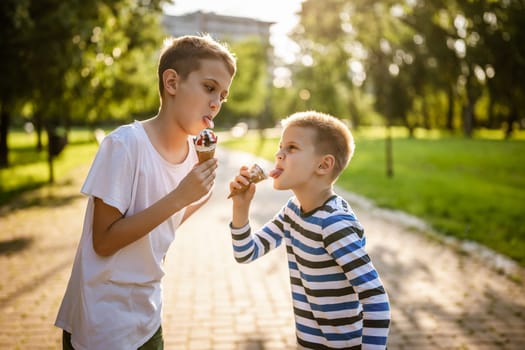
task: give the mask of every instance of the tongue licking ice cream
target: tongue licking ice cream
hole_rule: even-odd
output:
[[[255,164],[254,164],[249,168],[250,174],[249,183],[248,185],[244,185],[239,189],[235,189],[229,194],[228,198],[232,198],[231,197],[246,191],[251,183],[257,183],[263,180],[268,178],[264,171],[259,165]]]
[[[195,147],[199,160],[199,164],[211,158],[213,158],[216,146],[217,141],[217,137],[212,130],[208,129],[203,129],[200,133],[194,140]]]
[[[270,177],[274,178],[278,178],[281,174],[283,171],[282,169],[276,168],[272,170],[271,170],[268,175]]]

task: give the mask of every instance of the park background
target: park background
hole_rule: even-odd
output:
[[[522,1],[376,1],[309,0],[293,2],[287,7],[295,16],[289,20],[285,40],[271,37],[270,27],[284,24],[256,19],[265,29],[260,35],[218,38],[230,46],[238,58],[238,71],[229,98],[216,121],[216,130],[233,130],[240,139],[222,143],[272,159],[279,137],[272,133],[281,118],[296,111],[314,109],[333,114],[348,123],[356,138],[357,150],[351,165],[339,180],[338,185],[369,198],[380,206],[404,211],[422,218],[443,235],[483,245],[510,258],[521,265],[525,265],[525,228],[522,222],[525,204],[525,32],[521,29],[525,19],[525,9]],[[177,9],[177,2],[127,0],[113,1],[30,1],[6,0],[1,3],[2,28],[0,76],[0,202],[4,205],[24,192],[54,181],[79,163],[90,163],[96,149],[94,130],[101,129],[108,133],[114,126],[154,116],[159,104],[155,68],[161,43],[168,34],[163,23],[163,9]]]
[[[223,35],[219,39],[227,43],[238,58],[238,71],[229,98],[216,121],[216,130],[233,130],[238,139],[222,143],[271,159],[277,147],[278,134],[273,133],[280,119],[296,111],[314,109],[332,114],[347,122],[356,137],[357,151],[351,165],[338,181],[339,186],[369,198],[380,206],[410,213],[427,221],[432,229],[446,236],[488,247],[521,265],[525,265],[525,226],[521,224],[525,206],[525,34],[522,28],[525,18],[525,5],[520,1],[378,1],[306,0],[287,7],[295,12],[284,41],[270,37],[272,25],[284,25],[254,18],[265,30],[259,35],[236,37]],[[155,115],[159,103],[155,69],[161,43],[168,35],[164,22],[167,9],[177,9],[177,2],[131,0],[64,2],[51,0],[33,1],[6,0],[1,3],[2,28],[0,76],[0,202],[4,205],[25,191],[44,185],[80,163],[89,163],[96,151],[94,133],[98,128],[108,132],[116,126]]]
[[[241,163],[256,160],[270,168],[278,144],[280,119],[298,110],[315,109],[334,114],[348,124],[356,137],[357,151],[348,169],[339,178],[337,191],[347,197],[367,229],[367,246],[391,296],[392,320],[389,349],[522,350],[525,318],[525,231],[522,220],[525,211],[524,52],[524,3],[519,1],[379,1],[303,0],[251,2],[184,0],[171,4],[157,0],[5,0],[0,3],[0,230],[0,349],[57,349],[61,332],[52,325],[65,287],[80,234],[85,200],[78,192],[103,136],[121,124],[154,116],[158,108],[156,65],[162,40],[169,35],[165,20],[170,17],[178,28],[187,18],[203,18],[208,25],[219,18],[232,35],[207,30],[228,44],[238,57],[239,69],[228,100],[215,122],[219,140],[218,186],[206,210],[178,232],[164,283],[166,294],[166,347],[170,349],[294,349],[293,320],[286,267],[279,253],[251,266],[236,265],[231,256],[231,241],[223,226],[230,211],[225,202],[227,183]],[[258,185],[254,224],[270,216],[286,194],[272,191],[269,181]],[[242,22],[262,28],[256,35],[241,35]]]

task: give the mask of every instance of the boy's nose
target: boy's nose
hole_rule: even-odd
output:
[[[280,149],[275,155],[276,158],[280,160],[283,160],[284,159],[284,155]]]
[[[210,101],[210,105],[212,109],[216,110],[221,107],[220,97],[216,97],[218,98],[214,98]]]

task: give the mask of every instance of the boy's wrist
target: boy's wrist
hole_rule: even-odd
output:
[[[248,223],[249,219],[249,205],[237,205],[234,201],[232,209],[232,219],[231,221],[234,227],[240,227],[244,226]]]
[[[243,224],[237,225],[232,221],[229,225],[232,232],[233,233],[243,233],[247,230],[249,229],[249,221],[247,221]]]

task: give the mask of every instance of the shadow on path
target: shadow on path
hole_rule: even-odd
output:
[[[33,242],[32,238],[22,237],[24,238],[16,238],[3,241],[0,241],[0,256],[5,255],[10,255],[24,250],[30,248]]]
[[[53,184],[33,184],[27,185],[27,189],[6,203],[0,206],[0,217],[3,217],[11,213],[16,210],[22,210],[37,207],[47,208],[62,207],[69,205],[75,200],[83,196],[78,190],[79,185],[78,180],[73,172],[68,178],[60,182]],[[70,190],[74,187],[74,191]]]
[[[52,265],[42,273],[28,282],[23,283],[16,286],[16,289],[4,295],[0,300],[0,309],[2,309],[16,300],[27,294],[29,294],[38,289],[49,279],[56,275],[60,271],[64,269],[69,269],[71,266],[71,259],[68,255],[67,257]]]
[[[51,208],[56,208],[66,206],[70,204],[75,200],[82,196],[81,194],[67,195],[50,194],[45,196],[33,196],[21,197],[13,201],[4,207],[0,208],[0,217],[3,217],[16,210],[21,210],[30,208],[34,207]]]

